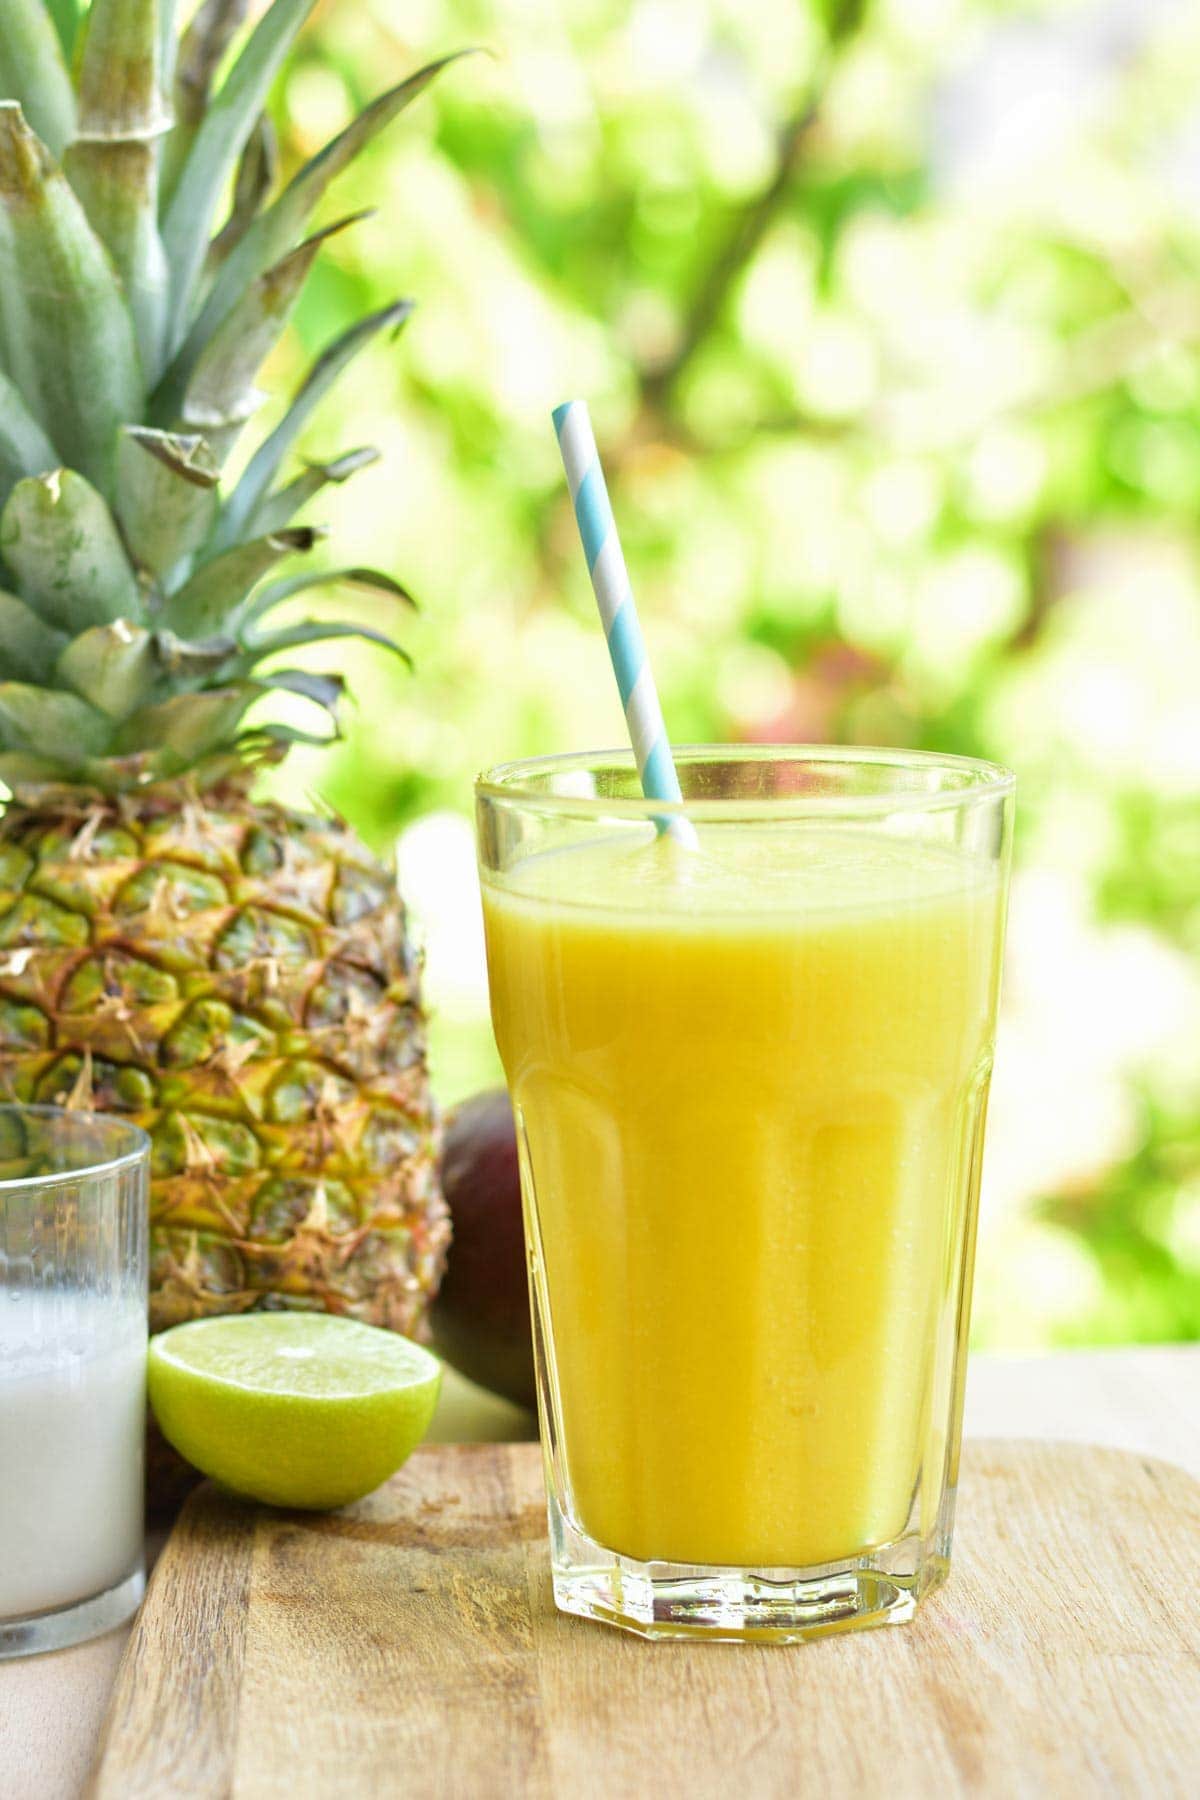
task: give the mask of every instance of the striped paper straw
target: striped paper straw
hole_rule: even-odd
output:
[[[626,564],[615,524],[586,403],[576,400],[557,406],[552,415],[597,604],[599,608],[644,794],[650,799],[680,802],[682,795],[641,630]],[[658,819],[659,829],[694,848],[698,843],[691,823],[680,815]]]

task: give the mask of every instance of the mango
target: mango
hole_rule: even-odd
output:
[[[435,1346],[441,1356],[468,1379],[527,1408],[537,1403],[517,1148],[511,1105],[505,1090],[490,1090],[465,1101],[448,1117],[443,1154],[442,1186],[451,1214],[453,1234],[445,1277],[431,1314]]]

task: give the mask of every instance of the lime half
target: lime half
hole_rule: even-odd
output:
[[[401,1336],[348,1319],[313,1313],[258,1313],[210,1318],[177,1326],[151,1339],[148,1368],[149,1400],[165,1437],[192,1465],[241,1494],[282,1507],[325,1509],[347,1504],[373,1490],[398,1469],[427,1432],[438,1397],[442,1368],[433,1355]]]

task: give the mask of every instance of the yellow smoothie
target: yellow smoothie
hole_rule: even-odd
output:
[[[934,1523],[956,1434],[955,1347],[964,1319],[1001,940],[1001,890],[994,869],[958,851],[866,829],[702,826],[698,851],[640,834],[539,853],[484,881],[484,905],[494,1026],[523,1135],[531,1265],[557,1368],[555,1427],[573,1522],[607,1548],[637,1559],[763,1567],[806,1566],[848,1558]]]

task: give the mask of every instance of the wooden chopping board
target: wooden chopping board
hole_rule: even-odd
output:
[[[1086,1796],[1194,1796],[1200,1792],[1200,1622],[1195,1573],[1200,1543],[1200,1485],[1176,1466],[1117,1451],[1065,1445],[969,1442],[965,1455],[953,1576],[913,1623],[783,1648],[647,1642],[554,1612],[550,1589],[539,1451],[533,1445],[426,1448],[381,1492],[337,1515],[285,1514],[249,1507],[205,1486],[191,1498],[160,1560],[119,1676],[94,1778],[95,1800],[402,1796],[409,1800],[769,1797]]]

